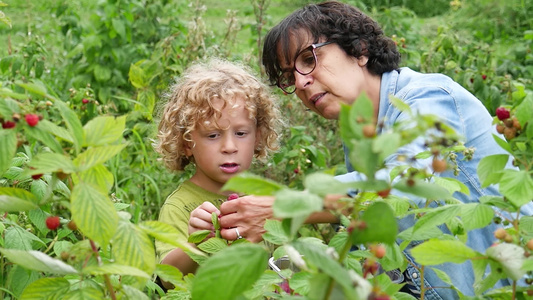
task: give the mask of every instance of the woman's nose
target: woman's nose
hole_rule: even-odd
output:
[[[295,87],[300,90],[305,88],[311,84],[312,84],[313,80],[314,80],[312,75],[311,77],[311,74],[303,75],[299,73],[296,71],[294,71],[295,75]]]

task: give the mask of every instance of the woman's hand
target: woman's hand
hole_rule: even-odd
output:
[[[224,202],[220,208],[220,214],[221,236],[228,240],[235,240],[238,238],[236,228],[241,236],[254,243],[262,241],[262,236],[266,231],[264,228],[265,220],[273,218],[272,206],[274,202],[275,198],[270,196],[258,196],[248,195],[229,201]]]
[[[215,236],[215,230],[214,226],[212,222],[212,213],[215,212],[220,217],[220,212],[212,203],[208,202],[204,202],[199,206],[191,212],[188,224],[188,229],[189,235],[197,231],[202,230],[210,230],[211,234],[207,237],[210,238]]]

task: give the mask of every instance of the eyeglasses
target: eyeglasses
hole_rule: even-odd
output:
[[[302,75],[307,75],[314,71],[316,67],[317,63],[317,58],[315,50],[323,46],[333,43],[332,41],[315,44],[312,44],[308,47],[302,50],[296,57],[294,61],[294,70],[288,71],[283,72],[278,78],[277,83],[278,87],[282,89],[285,93],[290,94],[294,93],[296,88],[295,85],[295,80],[294,71],[295,71]]]

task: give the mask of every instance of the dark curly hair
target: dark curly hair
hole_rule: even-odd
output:
[[[280,62],[284,61],[289,66],[297,53],[290,53],[289,47],[291,40],[300,37],[300,41],[292,41],[300,43],[299,50],[308,41],[304,41],[302,35],[297,32],[301,30],[307,31],[316,43],[321,39],[338,44],[347,54],[357,58],[364,56],[368,57],[367,69],[374,75],[379,75],[398,68],[401,57],[393,40],[386,36],[378,23],[353,6],[335,1],[330,1],[317,4],[310,4],[294,12],[269,31],[265,38],[262,61],[270,83],[274,85],[282,72]]]

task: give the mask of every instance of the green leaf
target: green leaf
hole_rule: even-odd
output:
[[[440,186],[445,188],[452,194],[456,192],[460,192],[466,195],[470,195],[470,191],[466,185],[460,181],[455,178],[445,177],[434,176],[433,179],[434,179],[436,184]]]
[[[433,268],[430,269],[436,273],[436,274],[442,281],[451,286],[453,286],[451,279],[448,274],[443,271],[439,269]]]
[[[17,225],[9,227],[5,230],[5,234],[4,238],[5,242],[5,248],[12,249],[24,250],[28,250],[28,251],[33,249],[33,245],[44,246],[46,245],[40,238],[33,234],[27,231],[23,228]]]
[[[71,135],[73,139],[75,148],[77,153],[79,153],[81,148],[83,144],[84,136],[83,128],[81,122],[78,117],[76,113],[67,106],[64,102],[60,101],[56,101],[55,104],[58,108],[63,119],[66,124],[67,128]]]
[[[330,194],[338,194],[345,195],[352,186],[350,183],[344,183],[339,181],[333,176],[325,173],[318,172],[306,175],[303,183],[305,187],[310,193],[319,195],[319,196],[323,197]]]
[[[226,183],[222,188],[223,191],[231,191],[261,196],[264,195],[272,195],[276,192],[282,189],[283,187],[277,183],[273,181],[265,179],[251,173],[243,172],[238,175],[231,178]]]
[[[366,224],[366,228],[362,230],[355,229],[352,233],[352,240],[354,244],[377,243],[382,243],[391,244],[395,242],[395,239],[398,232],[398,226],[392,208],[385,202],[378,201],[371,204],[363,214],[361,218]]]
[[[228,247],[227,241],[223,239],[214,237],[198,245],[198,248],[203,251],[211,254],[216,253]]]
[[[181,284],[182,286],[182,279],[183,275],[181,271],[175,267],[170,265],[157,264],[156,266],[155,273],[161,280],[172,283],[175,287],[180,287]]]
[[[104,66],[97,64],[98,65],[94,65],[94,68],[93,73],[96,80],[103,83],[111,79],[111,75],[112,73],[110,69]]]
[[[498,262],[504,270],[505,274],[513,280],[518,280],[523,277],[527,272],[521,268],[526,260],[525,254],[525,250],[521,247],[517,245],[513,244],[506,243],[502,243],[497,245],[489,247],[486,252],[487,255]]]
[[[261,246],[256,244],[240,244],[229,247],[223,251],[219,252],[208,259],[197,271],[192,290],[192,299],[208,299],[229,300],[235,299],[239,295],[250,288],[260,278],[267,266],[268,254],[266,250]]]
[[[263,239],[274,244],[279,245],[289,242],[289,237],[283,229],[282,224],[279,220],[271,220],[267,219],[265,223],[264,227],[267,232],[263,235]]]
[[[62,139],[68,142],[73,143],[74,143],[73,137],[72,136],[69,131],[64,128],[57,125],[45,119],[44,119],[39,122],[39,127],[45,131]]]
[[[99,165],[91,168],[82,172],[74,173],[72,175],[73,180],[74,184],[79,184],[77,183],[82,182],[96,186],[100,188],[100,190],[106,192],[110,190],[114,183],[114,178],[112,173],[103,165]]]
[[[88,275],[99,276],[106,275],[110,275],[114,274],[123,276],[127,275],[149,279],[150,275],[145,271],[147,270],[142,270],[138,268],[127,265],[123,265],[113,263],[109,264],[105,264],[100,266],[96,265],[89,266],[84,268],[82,273]],[[153,269],[155,270],[155,264]]]
[[[393,188],[403,192],[424,198],[428,199],[437,200],[443,200],[448,199],[452,197],[450,193],[446,188],[430,183],[420,180],[414,180],[414,184],[411,186],[409,186],[406,179],[399,181],[393,185]]]
[[[119,19],[114,18],[110,21],[112,21],[112,25],[114,30],[116,31],[118,35],[124,39],[126,39],[126,30],[124,22]]]
[[[29,82],[25,83],[17,80],[16,82],[15,80],[15,84],[23,88],[27,91],[43,97],[46,96],[47,92],[45,85],[40,81],[39,80],[35,80],[35,82]]]
[[[63,153],[63,149],[59,142],[49,133],[44,130],[39,126],[31,127],[27,126],[25,129],[25,134],[30,137],[36,140],[38,140],[45,144],[47,146],[53,151],[57,153]]]
[[[11,165],[12,158],[16,155],[17,143],[16,130],[2,130],[0,133],[0,175],[2,175]]]
[[[61,171],[65,173],[71,173],[76,172],[76,167],[73,163],[68,156],[62,154],[56,153],[52,153],[48,152],[46,153],[41,153],[37,155],[33,158],[29,164],[33,169],[27,170],[28,175],[50,173]]]
[[[396,97],[390,95],[389,100],[396,108],[403,112],[407,112],[410,115],[412,115],[411,107],[400,99]]]
[[[447,222],[458,215],[461,210],[461,205],[446,205],[431,210],[424,214],[415,224],[413,228],[413,234],[416,234],[420,231],[424,231],[429,229],[440,225]]]
[[[448,262],[460,264],[467,260],[482,256],[482,255],[478,253],[461,242],[456,240],[441,240],[431,239],[413,248],[411,252],[417,262],[423,265],[436,265]]]
[[[88,149],[76,157],[74,163],[82,170],[86,170],[103,163],[110,159],[121,151],[126,147],[126,143],[121,145],[116,145],[93,147]]]
[[[134,267],[147,273],[150,274],[155,270],[156,259],[155,258],[155,251],[153,243],[149,237],[141,228],[127,220],[120,219],[118,225],[116,232],[113,238],[112,254],[117,264]],[[133,274],[120,274],[123,275],[135,275]]]
[[[523,234],[523,237],[533,237],[533,216],[523,216],[520,218],[519,227],[519,229],[522,236]]]
[[[103,246],[107,244],[116,232],[118,223],[118,215],[110,198],[99,189],[92,185],[80,181],[73,189],[71,200],[71,209],[72,217],[76,222],[80,231],[84,233],[89,238],[97,242]]]
[[[126,116],[117,117],[107,116],[99,116],[89,121],[83,128],[85,136],[85,141],[84,146],[101,146],[114,143],[118,141],[123,137],[123,133],[125,128]]]
[[[212,232],[209,230],[199,230],[189,235],[188,240],[189,243],[194,243],[196,244],[201,242]]]
[[[0,252],[8,259],[12,262],[21,266],[27,269],[32,270],[48,273],[64,275],[69,274],[77,274],[78,272],[71,266],[59,260],[53,258],[39,251],[35,251],[33,250],[29,251],[10,249],[0,248]]]
[[[138,62],[130,65],[129,73],[128,73],[130,81],[135,88],[140,89],[147,87],[147,81],[145,77],[144,71],[139,65],[144,61],[140,61]]]
[[[533,271],[533,258],[528,258],[523,264],[521,269],[524,271]]]
[[[67,279],[63,278],[42,278],[33,282],[25,288],[19,299],[22,300],[45,299],[59,299],[70,289],[70,284]]]
[[[519,207],[528,203],[533,199],[533,180],[531,176],[528,171],[522,170],[519,171],[510,169],[505,169],[499,183],[499,189],[502,194],[510,200],[514,205]]]
[[[177,229],[172,226],[168,224],[157,221],[146,221],[139,224],[140,228],[144,230],[148,234],[156,239],[169,244],[177,247],[185,251],[189,251],[194,253],[198,255],[204,255],[201,251],[191,246],[184,240],[179,240],[178,238],[180,234]]]
[[[71,290],[67,293],[63,295],[62,299],[68,299],[89,300],[98,300],[105,299],[105,296],[103,291],[100,287],[88,286],[84,286],[73,290]]]
[[[504,169],[509,159],[509,155],[503,154],[498,155],[492,155],[484,157],[480,160],[477,171],[479,178],[482,183],[482,187],[486,187],[499,181],[502,175],[501,171]]]
[[[306,262],[315,266],[330,277],[332,278],[343,287],[346,289],[352,289],[353,287],[350,274],[349,274],[347,269],[343,268],[338,262],[326,253],[323,248],[318,247],[314,244],[301,241],[296,241],[291,244],[305,259]]]
[[[276,193],[276,198],[274,202],[273,209],[274,216],[280,218],[292,218],[302,216],[306,217],[315,212],[321,211],[323,206],[323,199],[316,195],[311,194],[307,191],[296,191],[288,189],[283,189]]]
[[[11,212],[27,211],[39,207],[35,204],[39,201],[33,194],[25,190],[17,188],[0,187],[0,211]]]
[[[494,216],[494,210],[490,206],[482,204],[476,203],[468,203],[460,206],[461,210],[460,215],[466,230],[470,231],[471,230],[481,228],[486,226],[490,224]]]
[[[506,151],[511,154],[513,154],[513,152],[509,143],[498,136],[494,134],[493,133],[493,137],[496,142],[500,147]]]
[[[385,132],[385,133],[378,135],[374,140],[372,144],[372,151],[375,153],[379,153],[378,161],[383,161],[392,154],[396,152],[400,146],[401,142],[401,135],[396,132]]]

